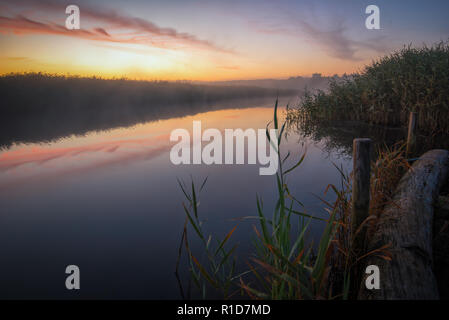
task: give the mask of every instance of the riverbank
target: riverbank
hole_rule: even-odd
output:
[[[295,94],[295,90],[281,90],[253,87],[239,87],[202,85],[178,82],[152,81],[138,81],[123,79],[110,79],[69,77],[56,75],[28,73],[0,76],[0,95],[2,99],[0,110],[0,147],[8,146],[14,142],[32,142],[44,140],[49,141],[73,134],[82,135],[90,131],[126,127],[140,123],[165,119],[175,116],[186,116],[215,109],[234,108],[239,104],[243,107],[259,105],[261,101],[270,98],[274,100],[276,96],[289,96]]]

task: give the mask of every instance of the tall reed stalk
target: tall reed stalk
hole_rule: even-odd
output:
[[[321,219],[307,214],[301,211],[302,204],[289,191],[286,180],[287,175],[300,166],[305,157],[305,152],[296,163],[288,169],[283,168],[291,153],[282,158],[280,149],[286,122],[279,126],[278,115],[278,101],[276,101],[272,123],[277,133],[277,144],[270,140],[267,127],[267,138],[277,152],[280,164],[276,177],[276,188],[277,199],[274,211],[271,216],[267,216],[264,210],[262,199],[258,196],[256,202],[259,227],[255,227],[255,253],[247,263],[250,269],[241,271],[236,270],[235,246],[229,246],[229,240],[234,231],[235,227],[222,239],[218,240],[204,234],[202,221],[199,214],[197,191],[192,181],[189,193],[185,183],[178,182],[188,203],[183,205],[186,217],[182,244],[188,255],[190,273],[194,283],[202,293],[203,297],[207,297],[208,287],[220,291],[224,298],[229,298],[238,292],[256,299],[325,299],[338,297],[347,298],[349,286],[346,286],[348,269],[343,270],[346,283],[337,295],[331,292],[332,287],[328,284],[332,266],[332,257],[339,253],[335,245],[337,230],[340,223],[337,218],[339,204],[329,211],[329,219]],[[316,246],[306,239],[307,230],[313,219],[324,220],[325,226]],[[191,227],[201,243],[203,252],[196,254],[192,252],[187,236],[187,225]],[[298,218],[298,225],[293,223],[294,217]],[[205,184],[205,180],[199,189],[200,192]],[[204,259],[199,259],[200,254]]]

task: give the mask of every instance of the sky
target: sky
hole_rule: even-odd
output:
[[[357,72],[374,60],[406,45],[420,46],[449,40],[449,1],[443,0],[412,1],[380,0],[363,1],[355,0],[276,1],[272,0],[237,1],[233,0],[99,0],[95,1],[77,0],[0,0],[0,74],[15,72],[39,72],[87,76],[113,77],[150,80],[193,80],[206,81],[275,78],[281,79],[296,76],[309,76],[314,73],[330,75]],[[65,27],[66,7],[72,4],[79,6],[81,29],[69,30]],[[366,15],[365,10],[368,5],[377,5],[380,10],[380,30],[368,30],[365,26]]]

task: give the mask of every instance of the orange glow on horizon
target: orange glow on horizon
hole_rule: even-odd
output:
[[[324,76],[328,76],[347,74],[360,71],[367,62],[352,64],[346,63],[336,64],[331,61],[322,61],[314,63],[308,63],[308,66],[300,66],[294,68],[286,62],[274,67],[267,65],[264,67],[242,66],[238,68],[229,70],[220,67],[200,68],[193,70],[182,68],[178,68],[174,65],[166,69],[162,68],[151,70],[151,67],[147,68],[128,65],[128,66],[112,68],[81,65],[55,64],[34,62],[30,59],[23,59],[0,58],[0,75],[5,75],[13,73],[41,73],[90,78],[94,77],[106,79],[121,79],[149,81],[159,80],[168,81],[218,81],[241,80],[278,79],[285,79],[291,77],[301,76],[308,77],[315,73],[320,73]]]
[[[34,10],[25,10],[19,5],[9,4],[6,15],[0,13],[0,43],[2,50],[0,57],[0,75],[12,73],[37,72],[85,77],[122,78],[141,80],[154,80],[221,81],[226,80],[281,79],[298,76],[309,76],[316,72],[328,76],[358,71],[379,53],[367,46],[356,51],[352,46],[358,42],[337,37],[333,40],[325,37],[326,33],[314,32],[310,34],[293,35],[287,31],[266,29],[258,25],[249,25],[246,19],[241,19],[231,26],[228,19],[237,19],[232,15],[220,23],[212,25],[192,25],[188,19],[183,21],[187,26],[165,27],[175,23],[170,18],[160,25],[151,20],[156,17],[150,15],[146,18],[133,16],[121,11],[114,12],[106,9],[84,5],[82,9],[83,23],[80,30],[67,30],[64,24],[65,15],[61,15],[61,7],[55,4],[41,4],[29,1],[24,2]]]

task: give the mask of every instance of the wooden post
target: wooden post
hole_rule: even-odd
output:
[[[370,189],[370,163],[371,143],[371,139],[361,138],[353,139],[353,174],[352,197],[352,219],[351,217],[352,228],[353,244],[355,252],[360,253],[364,250],[364,246],[366,230],[366,226],[363,227],[357,235],[356,232],[362,223],[369,215]]]
[[[414,151],[416,143],[416,139],[417,119],[417,113],[415,112],[410,112],[409,118],[408,131],[407,141],[406,152],[407,156],[412,154]]]

